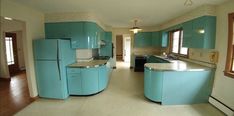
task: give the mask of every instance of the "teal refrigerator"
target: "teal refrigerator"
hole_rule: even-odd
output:
[[[35,68],[36,79],[39,97],[48,98],[61,99],[65,99],[69,96],[68,93],[67,82],[66,71],[66,67],[67,65],[75,62],[76,57],[75,53],[75,49],[72,49],[70,44],[70,40],[52,39],[39,39],[33,41],[34,54]]]

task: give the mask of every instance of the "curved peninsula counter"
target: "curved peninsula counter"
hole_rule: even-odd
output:
[[[144,93],[145,97],[155,102],[159,102],[163,105],[174,105],[185,104],[204,103],[208,102],[209,94],[210,96],[213,82],[214,72],[214,68],[210,68],[208,67],[196,64],[178,60],[170,60],[170,63],[146,63],[145,65],[144,76]]]
[[[67,68],[68,86],[68,90],[70,95],[90,95],[95,94],[105,89],[108,85],[109,79],[109,75],[111,72],[110,59],[108,60],[94,60],[87,62],[79,62],[72,64],[68,65]]]

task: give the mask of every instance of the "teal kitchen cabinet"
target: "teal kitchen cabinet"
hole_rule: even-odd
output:
[[[190,104],[203,103],[207,103],[210,95],[211,93],[214,74],[214,70],[194,71],[174,71],[158,70],[154,70],[147,67],[145,67],[144,76],[144,95],[149,99],[156,102],[161,102],[162,105],[173,105]]]
[[[81,73],[82,77],[82,86],[83,94],[85,95],[89,95],[95,93],[99,92],[98,91],[99,79],[98,80],[99,75],[98,68],[83,68]]]
[[[71,31],[70,27],[71,23],[65,22],[62,22],[58,23],[45,23],[45,37],[48,38],[52,39],[63,38],[70,38],[71,36]]]
[[[192,47],[197,48],[201,48],[214,49],[215,47],[216,31],[216,17],[214,16],[203,16],[198,18],[193,21],[193,39],[197,41],[195,42],[200,42],[198,43],[193,43],[196,44]]]
[[[169,39],[169,32],[165,31],[161,31],[160,37],[161,37],[160,41],[161,47],[168,47]]]
[[[105,45],[101,45],[99,51],[99,55],[102,56],[107,56],[112,57],[112,32],[103,32],[105,31],[102,32],[104,37],[101,38],[102,41],[104,41]]]
[[[92,22],[83,21],[81,22],[63,22],[49,23],[45,23],[45,35],[47,39],[60,38],[64,38],[71,39],[71,44],[72,48],[89,49],[95,48],[99,48],[99,42],[101,38],[102,29],[96,23]]]
[[[144,79],[144,93],[147,98],[156,102],[161,102],[162,100],[162,95],[163,79],[163,72],[159,71],[156,72],[151,70],[147,68],[145,68]]]
[[[134,47],[137,48],[147,47],[151,47],[152,43],[151,44],[152,40],[151,37],[152,39],[152,32],[140,32],[136,34],[135,33],[134,42]]]
[[[159,32],[152,32],[152,47],[161,47],[160,40],[161,39],[160,36],[161,33]]]
[[[216,17],[214,16],[204,16],[197,18],[187,22],[183,23],[183,36],[184,34],[183,43],[183,47],[194,48],[195,48],[214,49],[215,45],[216,26]]]
[[[192,43],[193,29],[193,22],[192,21],[188,21],[184,23],[183,24],[183,41],[182,46],[185,47],[192,47]]]
[[[70,95],[91,95],[99,92],[103,90],[107,87],[109,80],[109,75],[111,71],[110,67],[106,65],[101,65],[103,66],[95,67],[91,67],[87,68],[83,67],[84,68],[69,67],[67,68],[68,86],[68,90]]]
[[[99,83],[99,89],[98,87],[99,91],[104,90],[107,86],[109,79],[108,77],[109,73],[108,71],[110,70],[106,67],[106,65],[99,67],[99,81],[98,79]]]

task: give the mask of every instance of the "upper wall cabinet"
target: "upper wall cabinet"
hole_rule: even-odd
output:
[[[214,49],[215,48],[215,44],[216,26],[216,17],[214,16],[203,16],[198,18],[197,18],[187,22],[183,23],[183,34],[184,38],[183,43],[183,47],[196,48]]]
[[[83,21],[85,22],[66,22],[50,23],[46,23],[45,26],[45,32],[46,38],[70,38],[72,47],[73,48],[87,49],[98,48],[100,47],[99,42],[102,37],[102,33],[104,33],[103,29],[93,22],[87,22]]]
[[[157,32],[140,32],[135,35],[134,40],[134,46],[135,48],[150,47],[167,47],[168,38],[167,33],[168,32],[159,31],[155,31]]]
[[[152,38],[151,40],[152,36],[152,33],[150,32],[140,32],[136,34],[135,33],[134,42],[134,47],[142,48],[143,47],[149,47],[153,44],[151,44]]]

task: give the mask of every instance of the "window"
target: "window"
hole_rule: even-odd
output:
[[[188,48],[184,47],[182,47],[183,39],[183,30],[181,29],[173,31],[170,32],[170,40],[171,38],[170,45],[170,49],[171,53],[177,54],[181,56],[187,56],[188,54]]]
[[[11,37],[5,37],[5,43],[6,49],[7,63],[9,65],[11,65],[15,63],[14,61],[13,46],[13,38]]]
[[[228,41],[227,54],[226,61],[226,65],[224,73],[225,76],[226,74],[226,76],[234,78],[234,13],[230,13],[228,16]]]

